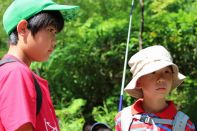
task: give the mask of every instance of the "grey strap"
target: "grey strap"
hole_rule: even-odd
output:
[[[152,124],[158,123],[163,124],[173,125],[173,120],[167,119],[153,118],[152,118],[147,115],[143,115],[139,114],[140,115],[136,114],[138,115],[133,115],[133,118],[137,119],[142,122]]]
[[[153,118],[152,118],[155,123],[165,124],[172,125],[173,125],[173,120],[167,119]]]
[[[175,117],[173,125],[173,131],[185,131],[185,129],[187,122],[189,118],[187,115],[180,111],[178,111]]]
[[[9,58],[4,59],[0,60],[0,66],[4,65],[4,64],[12,62],[16,62],[16,60]]]

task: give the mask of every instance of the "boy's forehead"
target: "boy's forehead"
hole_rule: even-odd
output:
[[[169,71],[173,71],[173,69],[171,65],[170,66],[166,66],[160,69],[156,70],[152,69],[154,70],[148,74],[150,74],[154,72],[159,72],[168,70]]]
[[[171,66],[166,66],[158,70],[155,71],[167,70],[172,70],[172,66],[170,65]]]

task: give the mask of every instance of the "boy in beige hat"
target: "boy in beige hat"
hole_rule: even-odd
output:
[[[126,92],[133,97],[138,99],[134,104],[130,106],[125,108],[120,112],[119,112],[115,118],[116,126],[116,131],[147,131],[145,130],[152,131],[195,131],[194,124],[190,121],[188,116],[182,112],[178,111],[172,101],[167,101],[166,98],[170,91],[177,87],[181,84],[185,77],[185,76],[180,73],[177,65],[172,62],[172,59],[170,54],[164,47],[159,45],[155,45],[141,50],[131,57],[129,61],[129,66],[131,67],[130,71],[132,72],[133,76],[132,80],[128,84],[125,89]]]

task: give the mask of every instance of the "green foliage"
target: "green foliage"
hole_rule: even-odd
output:
[[[0,47],[5,47],[5,46],[7,42],[7,37],[6,39],[7,36],[5,31],[3,27],[3,23],[2,18],[3,20],[3,14],[8,6],[11,2],[13,0],[9,0],[3,1],[5,0],[0,0],[0,4],[1,2],[0,7],[1,12],[0,15],[0,26],[1,24],[0,31]]]
[[[114,123],[113,119],[117,113],[116,111],[110,111],[105,103],[104,102],[104,106],[102,106],[94,107],[92,114],[93,115],[95,120],[99,122],[102,122],[107,124],[111,126],[109,127],[115,127],[115,123]]]
[[[1,12],[0,15],[0,58],[5,54],[7,50],[6,45],[7,47],[7,36],[4,30],[3,25],[2,19],[3,17],[3,13],[4,13],[6,8],[11,2],[11,0],[5,0],[7,1],[0,0],[0,4],[1,2],[0,7]]]
[[[152,14],[152,18],[147,20],[147,24],[145,24],[148,28],[146,29],[151,31],[144,35],[144,40],[148,42],[146,43],[155,44],[160,44],[164,45],[169,48],[169,49],[173,55],[174,61],[176,64],[181,65],[180,69],[184,74],[188,74],[192,75],[189,77],[195,78],[196,74],[196,69],[195,64],[196,66],[197,52],[197,45],[196,43],[197,39],[196,35],[197,25],[196,27],[197,22],[197,18],[196,16],[197,12],[196,8],[197,6],[197,2],[193,2],[193,4],[187,5],[189,2],[185,4],[180,5],[180,2],[177,1],[173,3],[177,8],[174,12],[170,9],[166,7],[167,8],[163,12],[159,12],[153,15]],[[181,6],[183,5],[187,6],[187,7]],[[152,11],[154,12],[154,7]],[[188,9],[188,6],[189,6],[190,9]],[[184,55],[181,53],[184,52]]]
[[[192,80],[192,79],[188,77],[185,81],[183,85],[172,92],[169,98],[170,99],[174,100],[174,101],[177,105],[177,107],[188,115],[189,115],[192,121],[196,121],[197,114],[195,112],[197,108],[197,95],[196,97],[197,91],[196,89],[197,85],[197,79]]]
[[[83,127],[84,120],[82,116],[81,111],[82,111],[81,108],[85,105],[86,101],[82,99],[75,99],[70,103],[69,107],[65,108],[63,108],[60,110],[56,110],[56,114],[59,120],[60,127],[62,131],[69,131],[75,129],[75,131],[81,131],[82,129],[82,125]]]

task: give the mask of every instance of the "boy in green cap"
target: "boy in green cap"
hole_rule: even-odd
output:
[[[78,6],[60,5],[50,0],[14,0],[4,13],[3,20],[4,29],[9,36],[9,50],[0,63],[0,130],[3,131],[33,131],[31,130],[40,131],[59,131],[58,121],[57,121],[53,105],[52,104],[48,87],[48,82],[31,71],[30,66],[33,61],[42,62],[47,61],[50,55],[54,49],[55,43],[55,38],[56,34],[62,30],[64,26],[64,20],[71,16],[74,9],[78,8]]]

